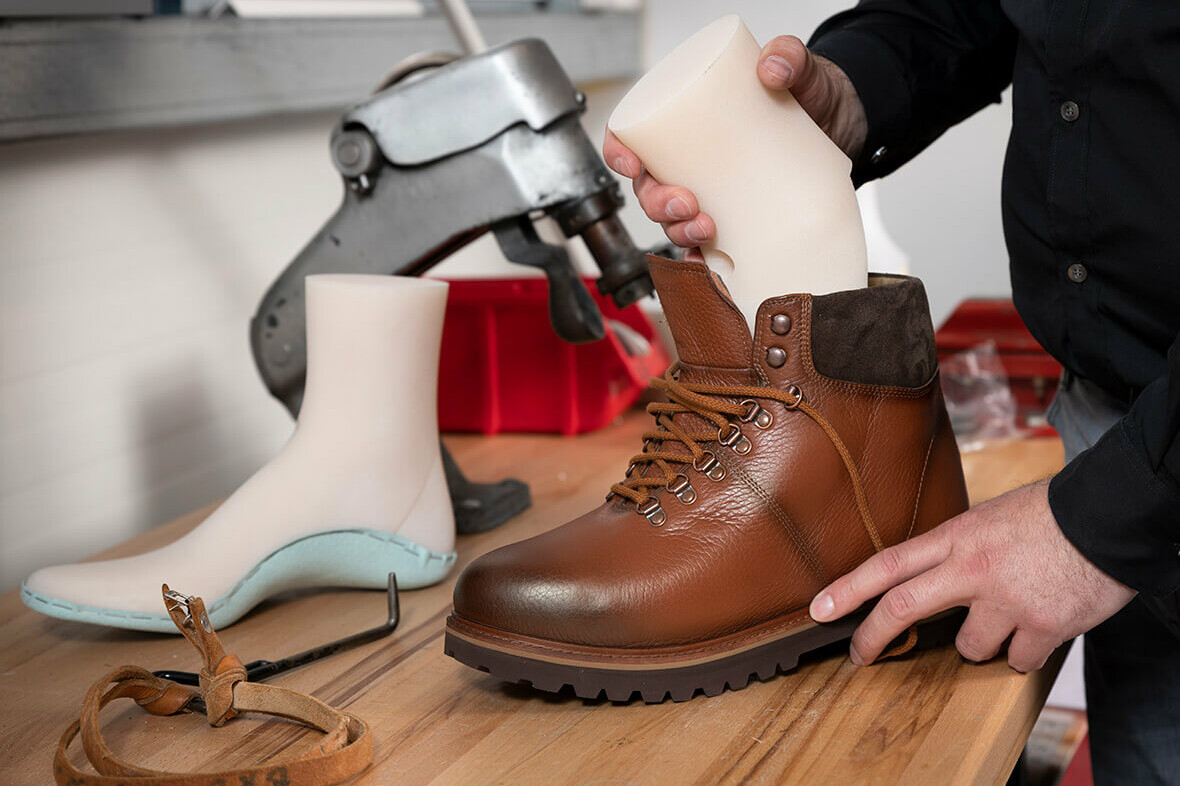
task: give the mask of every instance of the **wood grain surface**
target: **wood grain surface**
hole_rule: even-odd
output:
[[[1038,674],[1019,675],[1001,661],[970,665],[949,646],[866,668],[854,667],[840,648],[804,661],[795,672],[716,697],[650,706],[636,702],[623,705],[536,693],[467,668],[442,655],[443,626],[458,569],[491,548],[540,532],[598,503],[637,447],[647,417],[634,412],[602,432],[577,438],[539,436],[449,437],[456,458],[473,479],[522,478],[532,485],[534,508],[499,530],[460,539],[457,571],[442,585],[402,594],[402,625],[392,637],[275,678],[275,683],[300,690],[366,718],[375,732],[375,765],[355,782],[366,784],[645,784],[780,783],[792,784],[1002,784],[1011,770],[1064,657],[1063,647]],[[0,784],[51,784],[52,750],[92,682],[117,665],[194,669],[195,653],[183,639],[57,621],[32,613],[12,591],[0,597]],[[144,765],[175,770],[209,770],[285,756],[315,741],[315,735],[287,722],[244,718],[214,730],[198,716],[153,717],[125,701],[104,710],[102,727],[115,751]],[[373,591],[300,592],[270,600],[221,633],[227,648],[246,660],[281,657],[377,624],[384,619],[384,595]],[[1041,439],[1000,444],[964,457],[974,502],[1055,471],[1062,463],[1059,441]],[[210,510],[209,506],[97,556],[124,556],[157,547],[195,526]]]

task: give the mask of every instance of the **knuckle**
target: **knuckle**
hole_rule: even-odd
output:
[[[1016,671],[1023,673],[1027,673],[1039,669],[1045,659],[1033,653],[1022,653],[1018,654],[1010,654],[1008,661],[1010,667]]]
[[[968,534],[977,528],[972,519],[972,511],[968,511],[967,513],[961,514],[943,523],[939,528],[943,530],[947,536],[951,538],[952,542],[957,543],[969,535]]]
[[[886,593],[881,602],[882,612],[894,621],[906,622],[912,617],[917,607],[917,601],[912,590],[902,587],[898,587]]]
[[[655,203],[655,201],[649,198],[639,197],[639,203],[643,211],[648,218],[654,222],[661,222],[666,221],[662,208]]]
[[[806,52],[806,48],[801,39],[794,35],[781,35],[773,39],[770,45],[775,51],[791,53]]]
[[[1023,627],[1039,634],[1055,634],[1059,626],[1057,616],[1050,610],[1044,607],[1035,606],[1026,612]]]
[[[978,547],[974,547],[967,550],[962,557],[962,566],[965,573],[971,577],[978,578],[989,576],[994,569],[993,558],[988,549]]]
[[[902,549],[897,546],[893,546],[881,551],[877,556],[878,567],[881,573],[886,577],[892,577],[900,575],[903,571],[905,566],[905,561]]]
[[[993,654],[989,650],[975,635],[961,631],[956,638],[955,645],[957,650],[965,659],[975,662],[981,662],[988,659]]]
[[[685,248],[692,248],[697,245],[689,241],[685,235],[682,228],[672,224],[663,224],[664,232],[666,236],[674,245]]]

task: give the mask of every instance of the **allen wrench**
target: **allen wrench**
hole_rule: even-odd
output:
[[[255,660],[245,665],[247,681],[260,682],[278,674],[385,637],[393,633],[400,621],[400,606],[396,576],[392,572],[388,574],[387,598],[388,606],[387,621],[378,626],[323,645],[311,648],[300,653],[276,660]],[[199,677],[196,673],[184,671],[161,670],[152,672],[155,676],[184,685],[199,686]]]

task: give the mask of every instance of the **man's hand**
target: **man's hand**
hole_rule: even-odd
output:
[[[855,158],[863,146],[867,131],[867,123],[863,104],[845,73],[831,61],[810,53],[799,38],[792,36],[781,36],[770,41],[762,50],[757,68],[758,78],[770,90],[790,90],[801,106],[850,158]],[[649,219],[662,224],[667,237],[677,245],[695,250],[688,257],[701,259],[697,246],[712,239],[716,231],[714,221],[706,214],[700,212],[696,197],[686,188],[658,183],[643,167],[636,155],[607,129],[603,152],[606,163],[619,174],[632,179],[635,193]]]
[[[1010,492],[979,505],[923,535],[880,552],[823,590],[813,601],[809,612],[819,622],[837,619],[884,592],[880,602],[854,633],[849,654],[854,664],[865,665],[876,659],[890,642],[912,624],[948,608],[969,605],[970,611],[955,640],[958,651],[970,661],[985,661],[996,655],[1008,639],[1008,665],[1022,673],[1040,668],[1059,645],[1106,620],[1137,594],[1090,563],[1062,534],[1049,508],[1046,480]]]

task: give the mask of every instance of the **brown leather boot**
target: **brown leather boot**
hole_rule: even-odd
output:
[[[801,294],[770,298],[759,309],[753,341],[745,319],[704,264],[649,258],[650,269],[679,353],[680,363],[654,384],[670,401],[649,405],[657,428],[644,434],[644,448],[600,507],[547,533],[491,552],[472,563],[458,579],[446,633],[445,652],[466,664],[550,692],[570,684],[578,696],[628,700],[636,690],[646,701],[687,700],[699,689],[711,696],[794,667],[801,654],[848,637],[869,609],[832,623],[818,624],[808,616],[808,603],[821,588],[883,548],[930,529],[968,508],[961,463],[941,394],[931,320],[923,286],[916,278],[874,275],[865,289],[815,296]],[[948,629],[958,621],[945,615],[930,626]]]

